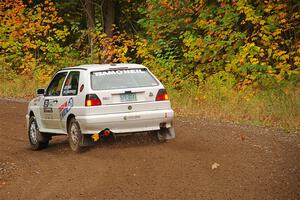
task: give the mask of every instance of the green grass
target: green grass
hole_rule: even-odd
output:
[[[231,84],[216,84],[208,81],[200,86],[196,86],[189,84],[179,90],[168,88],[171,99],[172,105],[176,112],[176,116],[190,116],[203,119],[243,123],[261,126],[268,126],[298,131],[300,126],[300,88],[291,84],[289,85],[273,87],[262,90],[248,88],[247,90],[239,91],[234,88]],[[9,97],[30,99],[35,96],[35,92],[37,88],[45,86],[32,79],[18,77],[13,80],[1,80],[0,89],[0,97]]]
[[[173,89],[168,89],[170,94],[173,106],[177,112],[177,115],[188,116],[194,116],[212,120],[237,122],[261,126],[267,126],[281,128],[291,130],[299,130],[300,126],[300,91],[299,87],[290,85],[283,87],[277,87],[264,90],[250,89],[239,91],[231,87],[212,87],[209,85],[205,84],[200,87],[190,85],[189,87],[184,88],[179,92]]]
[[[43,86],[33,79],[27,78],[22,78],[18,77],[11,80],[0,80],[1,84],[0,85],[0,97],[8,97],[19,98],[30,99],[34,97],[35,95],[36,89]]]

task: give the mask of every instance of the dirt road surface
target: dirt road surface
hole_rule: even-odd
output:
[[[262,128],[211,122],[193,119],[177,118],[175,122],[177,138],[171,142],[160,144],[147,135],[121,137],[116,140],[108,139],[80,154],[73,153],[69,148],[66,137],[56,137],[51,142],[49,148],[41,151],[30,151],[25,124],[26,103],[17,103],[0,99],[0,200],[23,199],[128,199],[132,200],[151,199],[251,199],[296,199],[300,199],[300,135],[283,133]]]

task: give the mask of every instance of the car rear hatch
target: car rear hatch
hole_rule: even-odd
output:
[[[93,115],[100,114],[104,114],[147,111],[154,110],[161,110],[170,109],[170,103],[164,88],[158,80],[145,68],[113,68],[111,69],[91,72],[90,76],[92,93],[91,92],[92,98],[99,98],[98,104],[92,105],[90,107],[89,114]],[[90,98],[87,94],[87,100]]]

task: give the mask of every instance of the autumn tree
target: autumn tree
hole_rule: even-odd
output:
[[[144,62],[153,67],[162,78],[174,86],[179,86],[185,82],[193,82],[199,84],[211,76],[222,77],[229,77],[243,89],[248,85],[257,84],[272,80],[278,81],[296,79],[299,72],[299,36],[299,30],[295,27],[299,27],[299,1],[290,2],[270,0],[264,1],[232,1],[228,0],[210,1],[185,1],[149,0],[145,8],[141,10],[146,16],[138,21],[144,29],[147,44],[138,54],[144,58]]]
[[[61,45],[65,40],[68,35],[68,28],[60,26],[63,21],[63,19],[59,16],[54,3],[50,1],[46,1],[42,4],[32,5],[31,9],[28,7],[20,0],[15,1],[9,0],[5,0],[0,2],[0,44],[1,48],[0,49],[2,67],[6,66],[10,69],[20,74],[32,76],[36,73],[46,73],[47,76],[60,66],[60,59],[64,54],[68,52],[68,49]]]

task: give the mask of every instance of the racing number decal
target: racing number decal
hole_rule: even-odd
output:
[[[60,105],[58,109],[59,109],[60,116],[60,120],[61,119],[70,111],[74,104],[73,99],[74,98],[70,98],[67,102],[66,100],[62,105]]]
[[[49,101],[47,98],[44,102],[44,104],[43,109],[45,113],[53,113],[53,109],[50,107],[49,106]]]

